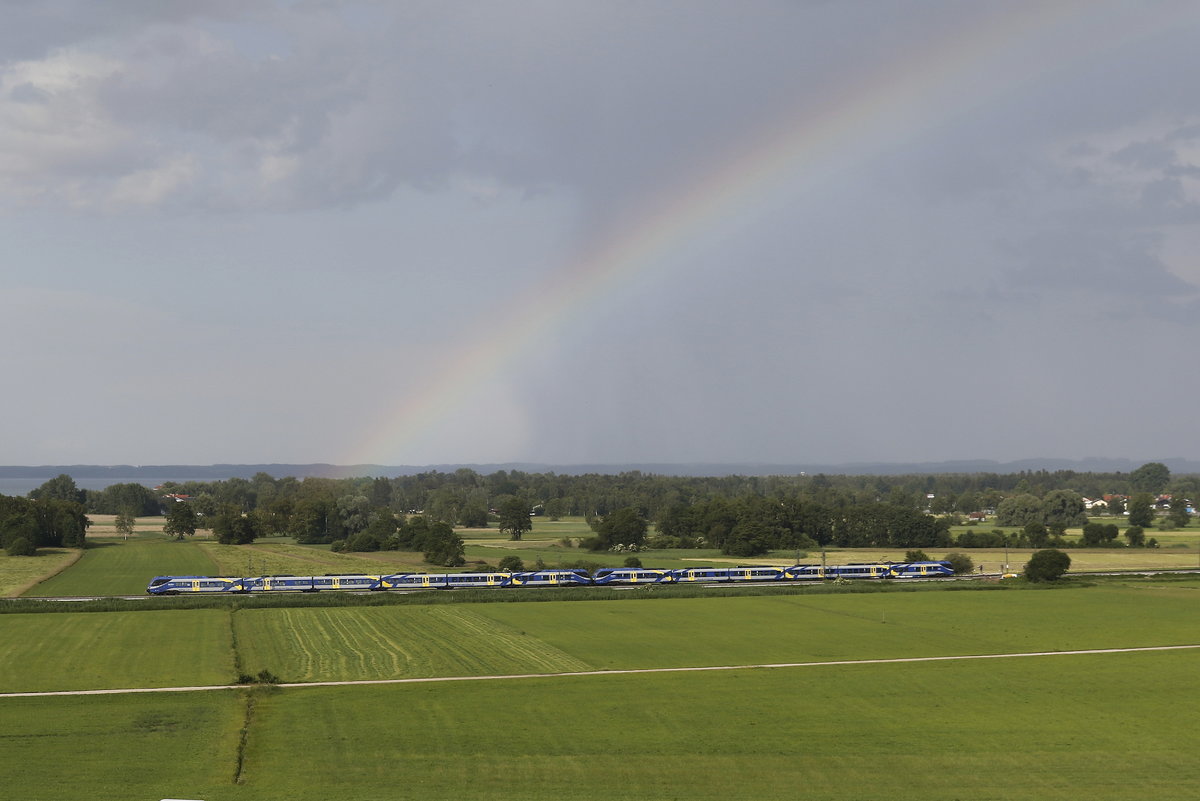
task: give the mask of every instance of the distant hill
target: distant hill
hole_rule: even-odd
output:
[[[994,473],[1007,474],[1025,471],[1129,472],[1149,461],[1163,462],[1175,475],[1200,473],[1200,461],[1180,458],[1152,458],[1139,460],[1093,457],[1081,460],[1042,458],[1003,462],[988,460],[967,460],[913,463],[871,462],[832,464],[810,463],[667,463],[577,464],[564,465],[521,462],[482,464],[459,463],[413,466],[303,464],[130,465],[74,465],[0,466],[0,478],[49,478],[65,473],[77,479],[131,479],[171,477],[175,480],[214,481],[237,477],[248,479],[261,472],[279,478],[290,476],[298,478],[314,477],[337,478],[368,476],[396,477],[436,471],[445,473],[465,468],[487,475],[500,470],[575,475],[591,473],[606,474],[639,471],[643,473],[678,476],[773,475],[825,474],[834,475],[873,475]]]

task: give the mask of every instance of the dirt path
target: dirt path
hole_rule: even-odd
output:
[[[1052,657],[1153,652],[1200,649],[1200,644],[1181,645],[991,654],[850,660],[688,667],[601,670],[572,672],[438,677],[296,683],[281,683],[273,686],[284,688],[301,688],[343,686],[407,684],[466,681],[497,681],[598,676],[792,668],[816,668],[823,667],[937,662],[1038,657]],[[255,685],[212,685],[208,686],[195,686],[0,693],[0,698],[98,695],[166,692],[196,692],[247,688]]]

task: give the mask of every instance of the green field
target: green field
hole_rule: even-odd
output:
[[[287,681],[312,681],[378,679],[431,676],[547,673],[588,669],[590,665],[553,647],[540,638],[495,621],[479,612],[490,605],[452,605],[432,607],[401,607],[362,609],[241,610],[234,615],[243,668],[250,675],[266,669]]]
[[[936,656],[1190,644],[1200,642],[1200,598],[1193,583],[1007,592],[917,591],[883,593],[656,599],[638,595],[615,601],[457,604],[413,606],[208,610],[0,615],[0,632],[6,645],[0,665],[0,682],[6,690],[96,688],[230,682],[238,674],[266,670],[289,682],[506,674]]]
[[[35,801],[185,798],[209,801],[305,801],[387,799],[746,799],[1078,799],[1191,798],[1200,784],[1192,693],[1200,661],[1199,650],[663,673],[67,697],[0,698],[0,796]],[[456,594],[437,595],[446,604],[256,609],[240,598],[219,609],[83,612],[66,603],[58,611],[0,614],[0,692],[218,685],[265,670],[288,682],[502,675],[932,657],[1200,644],[1200,578],[1123,579],[1049,590],[906,585],[889,592],[671,598],[671,588],[627,591],[618,600],[456,603]],[[321,573],[386,562],[282,543],[240,548],[146,537],[88,549],[79,563],[38,589],[39,594],[89,595],[107,587],[143,586],[157,572],[237,572],[237,559],[301,565],[304,569],[256,571]]]
[[[35,597],[144,594],[150,579],[157,575],[204,575],[212,572],[215,566],[196,543],[157,538],[138,539],[127,541],[103,540],[91,543],[74,565],[31,589],[24,595]]]
[[[2,699],[5,759],[0,762],[0,783],[11,797],[34,801],[202,798],[208,801],[369,801],[452,797],[462,799],[733,799],[741,801],[788,797],[811,799],[1102,799],[1189,798],[1200,783],[1200,764],[1194,757],[1193,705],[1184,701],[1200,665],[1199,655],[1191,652],[740,671],[285,690],[256,694],[241,755],[236,734],[247,717],[244,696],[236,692],[89,698]]]
[[[72,549],[62,549],[42,548],[33,557],[11,557],[0,550],[0,597],[9,597],[20,594],[68,565],[79,556],[79,551]]]
[[[220,684],[231,682],[235,677],[228,612],[217,610],[180,610],[175,611],[45,614],[13,614],[0,616],[0,692],[17,692]]]
[[[5,797],[30,801],[63,801],[69,798],[93,801],[125,801],[168,798],[200,798],[212,801],[235,797],[229,794],[245,703],[234,690],[215,693],[0,699],[0,731],[5,756],[0,761],[0,783]],[[192,795],[204,787],[204,794]]]

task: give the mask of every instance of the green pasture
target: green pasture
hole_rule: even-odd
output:
[[[33,801],[202,798],[208,801],[357,801],[425,799],[678,799],[750,801],[788,797],[832,801],[887,797],[899,801],[999,800],[1012,798],[1125,800],[1192,797],[1200,781],[1200,762],[1194,758],[1194,705],[1185,702],[1200,664],[1196,651],[991,660],[457,682],[428,684],[80,698],[1,699],[0,738],[6,743],[0,778],[8,796]]]
[[[239,690],[198,693],[0,699],[0,735],[4,756],[0,761],[0,783],[4,797],[26,801],[127,801],[169,798],[198,798],[210,801],[238,797],[253,798],[252,794],[232,796],[234,774],[239,734],[245,715],[245,703]]]
[[[10,557],[0,549],[0,597],[9,597],[20,594],[39,582],[61,570],[79,555],[78,551],[73,549],[62,549],[42,548],[34,556],[22,557]]]
[[[631,590],[625,600],[399,606],[37,613],[0,615],[0,689],[14,691],[228,683],[237,675],[268,671],[286,682],[570,672],[593,669],[633,669],[1005,653],[1200,643],[1200,600],[1195,581],[1136,582],[1130,584],[1046,591],[916,591],[862,594],[778,595],[654,600],[659,590]]]
[[[1057,591],[990,592],[917,592],[874,594],[771,596],[674,600],[669,603],[609,601],[583,603],[489,604],[472,607],[494,621],[533,634],[548,645],[599,669],[745,664],[896,657],[998,653],[1200,643],[1200,596],[1190,587],[1163,587],[1154,589],[1094,588]]]
[[[181,610],[173,611],[0,615],[0,692],[20,692],[223,684],[232,682],[236,678],[231,647],[229,612],[220,610]]]
[[[286,681],[313,681],[377,679],[436,676],[563,672],[589,669],[588,664],[550,645],[537,636],[495,621],[480,612],[486,605],[451,605],[431,607],[392,607],[353,610],[341,608],[326,609],[240,610],[234,615],[243,672],[253,675],[265,668]]]
[[[155,575],[204,575],[213,572],[215,565],[197,543],[158,538],[124,540],[117,539],[90,542],[78,562],[28,591],[24,595],[39,597],[97,595],[128,595],[145,593],[147,584]]]

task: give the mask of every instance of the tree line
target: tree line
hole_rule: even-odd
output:
[[[166,513],[171,534],[208,527],[219,541],[237,544],[265,536],[291,535],[300,543],[333,543],[348,550],[407,548],[453,562],[452,547],[427,542],[451,542],[454,528],[497,525],[516,540],[527,530],[528,515],[583,516],[594,531],[584,544],[595,549],[622,547],[705,547],[744,557],[775,550],[802,550],[818,546],[928,548],[1058,544],[1064,529],[1088,524],[1083,496],[1129,495],[1129,528],[1144,529],[1155,518],[1154,499],[1164,491],[1177,499],[1170,511],[1176,525],[1186,525],[1190,517],[1181,499],[1200,497],[1200,476],[1173,476],[1161,463],[1149,463],[1129,473],[1080,473],[1073,471],[882,476],[833,475],[680,477],[641,473],[566,475],[501,470],[485,475],[466,468],[450,472],[433,471],[394,478],[275,478],[262,472],[249,479],[171,483],[153,490],[137,483],[115,484],[98,491],[79,490],[66,474],[52,479],[20,501],[32,503],[76,503],[82,511],[126,517]],[[954,539],[949,528],[967,514],[994,510],[997,525],[1023,527],[1019,535],[973,530]],[[1088,544],[1112,544],[1118,539],[1108,529],[1084,531]],[[55,535],[38,533],[36,541],[49,543]]]

